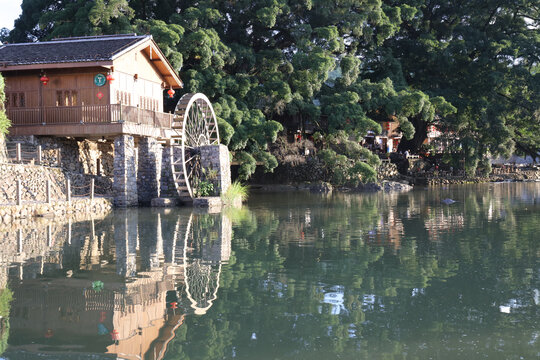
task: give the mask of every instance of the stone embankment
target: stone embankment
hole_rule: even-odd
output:
[[[28,219],[36,217],[63,217],[78,213],[91,214],[105,214],[112,210],[112,201],[108,198],[99,197],[94,199],[86,198],[77,198],[73,199],[69,202],[65,201],[55,201],[50,203],[30,202],[19,205],[0,205],[0,222],[8,223],[14,220],[21,219]]]
[[[522,170],[513,173],[497,174],[491,174],[488,176],[469,176],[463,175],[459,176],[447,175],[440,175],[432,174],[429,176],[418,176],[408,177],[408,179],[411,183],[419,185],[440,185],[459,184],[478,183],[493,182],[516,181],[540,181],[540,170]]]
[[[379,180],[394,180],[399,179],[400,175],[397,168],[396,164],[388,162],[383,162],[378,166],[377,171],[377,176]]]

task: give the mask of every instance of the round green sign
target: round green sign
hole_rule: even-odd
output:
[[[106,81],[106,79],[105,75],[101,74],[96,74],[94,78],[94,84],[97,86],[101,86],[105,85]]]

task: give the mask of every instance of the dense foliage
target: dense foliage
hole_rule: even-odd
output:
[[[7,117],[4,107],[0,105],[0,136],[2,136],[7,133],[10,123],[9,119]],[[0,104],[2,104],[4,104],[5,100],[5,95],[4,90],[5,84],[4,79],[0,73]]]
[[[134,32],[152,35],[184,80],[186,92],[204,91],[214,102],[224,143],[228,145],[241,165],[240,178],[250,177],[259,161],[268,172],[277,167],[277,160],[266,150],[283,126],[296,130],[312,123],[322,131],[332,133],[343,130],[354,139],[365,135],[368,130],[380,132],[379,121],[398,121],[405,138],[400,149],[417,150],[425,138],[428,125],[436,123],[459,139],[455,145],[472,169],[487,154],[507,153],[514,145],[525,153],[536,154],[540,142],[538,48],[539,5],[535,0],[519,0],[503,3],[494,0],[450,1],[436,0],[356,0],[331,2],[324,0],[272,0],[200,1],[178,0],[149,1],[141,0],[23,0],[22,13],[10,35],[10,40],[20,42],[68,36]]]

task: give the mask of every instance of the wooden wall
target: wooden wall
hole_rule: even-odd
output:
[[[139,106],[140,108],[163,112],[163,90],[161,86],[163,82],[163,78],[157,69],[152,65],[151,61],[148,57],[142,50],[145,46],[141,46],[133,51],[127,53],[114,61],[115,77],[119,80],[114,82],[111,89],[113,98],[111,103],[118,103],[117,98],[117,91],[126,91],[131,93],[131,106]]]
[[[80,69],[52,70],[46,72],[50,82],[46,85],[42,85],[39,73],[34,73],[30,75],[25,74],[20,71],[16,74],[6,73],[6,95],[10,95],[24,93],[25,101],[25,107],[29,108],[42,106],[46,107],[63,106],[100,105],[104,105],[108,104],[109,94],[109,83],[99,87],[94,84],[94,76],[99,73],[107,76],[107,69],[103,68],[95,68],[89,69],[84,68]],[[12,100],[8,102],[8,107],[20,107],[20,104],[14,104]],[[101,100],[96,96],[100,92],[104,94]],[[40,93],[44,102],[40,104]]]
[[[149,110],[163,112],[163,77],[143,50],[149,44],[144,44],[121,56],[113,62],[115,79],[111,84],[107,83],[103,86],[95,86],[93,77],[99,73],[105,76],[109,73],[106,67],[53,69],[45,70],[50,82],[46,85],[42,85],[40,81],[40,72],[35,70],[10,72],[5,72],[6,84],[6,94],[11,97],[7,107],[24,107],[28,108],[66,106],[121,104],[138,107]],[[100,100],[96,95],[100,92],[104,95]],[[21,95],[25,99],[20,101]]]

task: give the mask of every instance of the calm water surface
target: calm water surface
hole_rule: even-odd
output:
[[[34,224],[0,228],[0,289],[0,359],[443,359],[540,359],[540,183],[516,183],[422,189],[402,194],[341,194],[325,195],[302,193],[253,194],[246,207],[217,214],[206,214],[185,209],[164,210],[146,209],[119,210],[106,217],[61,223],[50,220]],[[446,197],[458,201],[450,206],[440,202]]]

